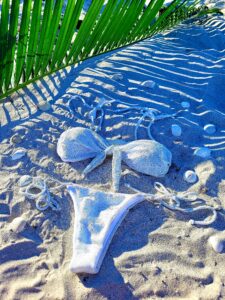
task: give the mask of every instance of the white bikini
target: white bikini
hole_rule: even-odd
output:
[[[138,203],[144,200],[144,195],[133,194],[107,193],[79,186],[74,184],[67,186],[69,192],[73,200],[75,212],[75,217],[73,241],[73,254],[70,266],[71,271],[77,273],[85,273],[94,274],[98,273],[107,250],[114,234],[129,210],[131,208]]]
[[[146,194],[132,188],[132,190],[138,192],[134,194],[107,193],[88,188],[85,188],[75,184],[68,185],[67,188],[72,198],[75,211],[75,216],[73,240],[73,254],[70,266],[71,271],[77,273],[83,273],[94,274],[98,273],[107,250],[114,234],[128,212],[132,207],[146,199],[146,200],[159,202],[163,206],[168,209],[185,213],[191,213],[200,210],[207,210],[213,214],[204,220],[200,221],[190,220],[190,224],[194,225],[205,226],[209,225],[215,221],[217,216],[216,210],[212,207],[204,205],[194,208],[180,208],[180,200],[185,200],[191,203],[197,196],[191,192],[176,193],[171,192],[160,183],[156,183],[155,188],[158,193],[154,195],[152,194]]]
[[[206,205],[202,205],[195,207],[190,206],[193,201],[197,201],[197,194],[190,192],[180,192],[176,193],[166,188],[160,183],[156,182],[154,185],[157,194],[146,194],[126,184],[135,194],[110,193],[99,191],[89,188],[82,187],[76,184],[61,182],[55,179],[54,180],[59,186],[66,186],[73,201],[75,212],[75,218],[73,240],[73,254],[70,267],[71,271],[78,273],[85,273],[94,274],[98,273],[107,250],[114,234],[126,215],[130,208],[145,200],[156,202],[169,210],[178,211],[182,213],[191,213],[202,210],[206,210],[211,213],[208,217],[203,220],[190,220],[190,225],[207,226],[213,223],[217,217],[217,211],[220,207],[217,208]],[[60,210],[60,206],[52,197],[49,189],[45,180],[38,177],[22,176],[19,181],[20,191],[25,197],[35,201],[38,210],[43,211],[49,208],[56,210]],[[180,199],[189,205],[189,208],[182,208]],[[39,189],[39,192],[33,192],[33,188]]]
[[[71,271],[77,273],[85,273],[94,274],[98,273],[107,250],[114,234],[130,209],[137,204],[145,200],[159,203],[166,208],[174,211],[178,211],[182,213],[192,213],[201,210],[206,210],[212,214],[205,219],[200,221],[190,220],[190,225],[207,226],[213,223],[217,217],[217,213],[216,209],[207,205],[203,205],[196,207],[182,208],[180,200],[191,203],[197,199],[197,195],[192,192],[183,192],[175,193],[167,189],[160,183],[155,183],[155,188],[158,194],[147,194],[143,193],[138,190],[131,188],[136,194],[107,193],[88,188],[85,188],[75,184],[68,185],[67,188],[73,200],[75,212],[75,218],[73,240],[73,254],[70,266]]]

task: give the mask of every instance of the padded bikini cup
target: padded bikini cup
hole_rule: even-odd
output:
[[[58,141],[57,146],[57,152],[61,159],[66,162],[76,162],[85,160],[89,158],[94,158],[98,154],[103,151],[104,151],[107,146],[107,142],[97,134],[89,129],[80,127],[79,127],[69,129],[62,133]]]
[[[129,143],[129,144],[122,146],[122,152],[123,150],[122,158],[125,163],[131,168],[139,172],[144,174],[149,175],[156,177],[161,177],[165,175],[168,171],[171,164],[172,159],[172,155],[170,151],[166,147],[159,143],[155,141],[151,140],[138,140]]]

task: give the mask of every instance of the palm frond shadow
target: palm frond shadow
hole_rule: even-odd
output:
[[[12,95],[12,102],[7,101],[1,105],[2,128],[1,132],[3,143],[7,143],[12,134],[19,133],[24,139],[20,146],[29,149],[35,149],[36,157],[25,161],[23,165],[14,171],[18,177],[29,173],[34,176],[52,177],[64,181],[71,181],[86,185],[98,184],[102,189],[109,190],[111,182],[111,157],[105,163],[87,177],[86,181],[79,181],[79,174],[88,162],[69,164],[61,162],[56,152],[56,144],[60,134],[70,126],[87,126],[91,125],[84,116],[85,108],[78,104],[81,113],[77,110],[77,119],[73,118],[68,109],[68,102],[72,95],[80,95],[91,104],[98,97],[111,98],[154,108],[166,113],[180,111],[182,101],[189,101],[192,108],[188,111],[182,111],[177,119],[161,121],[153,125],[152,132],[154,137],[173,151],[173,164],[167,176],[159,180],[167,187],[178,192],[188,190],[190,186],[183,181],[183,174],[186,170],[201,167],[199,172],[204,171],[209,173],[204,184],[205,191],[201,193],[201,181],[199,187],[201,199],[209,204],[208,196],[220,198],[224,187],[223,181],[225,170],[225,135],[224,128],[225,116],[220,107],[215,111],[213,101],[206,92],[206,86],[215,86],[216,77],[224,76],[225,53],[220,44],[214,42],[216,38],[213,23],[221,28],[225,20],[215,17],[205,21],[202,28],[195,24],[183,24],[174,31],[168,32],[164,35],[159,35],[153,40],[148,40],[90,61],[83,64],[77,68],[69,68],[43,79]],[[158,255],[154,250],[155,245],[151,239],[161,240],[157,229],[165,225],[165,218],[169,216],[179,222],[187,222],[190,216],[171,213],[147,202],[143,202],[130,211],[114,237],[104,260],[98,276],[79,276],[84,286],[88,287],[91,295],[92,289],[101,296],[108,297],[113,295],[113,291],[119,288],[124,298],[135,299],[135,292],[123,277],[126,272],[135,272],[135,265],[148,264],[152,265],[167,259],[176,261],[178,265],[191,265],[192,271],[196,260],[191,261],[186,254],[182,257],[179,252],[170,252],[171,247],[176,247],[174,239],[169,236],[161,237],[170,247],[158,243]],[[131,113],[125,115],[113,113],[113,109],[107,107],[105,123],[101,134],[108,138],[122,138],[128,141],[133,139],[134,126],[140,115]],[[59,216],[52,213],[46,214],[46,218],[54,219],[57,227],[67,231],[71,224],[73,209],[68,196],[57,199],[63,206],[63,213]],[[154,192],[154,178],[129,171],[123,175],[121,183],[121,192],[129,192],[123,184],[128,182],[134,186],[139,182],[145,188],[144,192]],[[207,145],[212,151],[212,157],[209,164],[193,156],[194,147]],[[174,122],[181,125],[183,132],[182,139],[175,141],[170,132],[170,127]],[[206,31],[210,47],[202,44],[198,47],[194,40],[202,30]],[[203,130],[206,121],[217,125],[217,131],[213,137],[205,134]],[[157,83],[157,88],[152,91],[140,87],[140,83],[149,78]],[[209,227],[219,230],[224,230],[224,215],[220,213],[217,221]],[[40,101],[50,101],[51,109],[44,113],[36,109]],[[114,81],[108,76],[119,72],[123,73],[124,81]],[[149,243],[150,255],[142,255],[142,249]],[[144,124],[139,133],[139,138],[147,138]],[[133,256],[131,252],[140,249],[140,255]],[[98,173],[105,174],[99,183]],[[193,252],[193,242],[187,247]],[[123,258],[122,253],[126,254],[125,260],[120,263]],[[215,170],[211,172],[210,166],[214,166]],[[69,239],[71,239],[71,232],[67,232]],[[206,242],[203,238],[198,244]],[[8,159],[6,166],[11,167]],[[123,164],[123,171],[128,168]],[[194,38],[190,39],[190,31]],[[187,47],[186,39],[190,40]],[[62,217],[66,222],[62,222]]]
[[[106,5],[103,0],[93,1],[82,20],[82,9],[85,5],[85,1],[63,0],[58,1],[26,0],[21,3],[17,0],[11,3],[7,0],[3,0],[1,7],[0,29],[0,39],[1,43],[0,60],[1,73],[0,82],[0,99],[4,99],[13,92],[26,85],[66,67],[83,61],[89,58],[130,44],[154,35],[159,32],[172,27],[184,20],[203,13],[207,13],[207,8],[198,5],[200,1],[182,0],[174,0],[168,6],[164,6],[164,0],[152,1],[147,5],[142,1],[128,2],[124,0],[109,0]]]
[[[40,163],[42,158],[51,155],[56,163],[61,163],[54,149],[50,151],[47,145],[51,144],[55,150],[57,140],[62,132],[67,128],[73,126],[89,126],[90,124],[84,115],[86,110],[79,102],[76,118],[72,116],[68,109],[68,102],[71,96],[78,94],[92,104],[96,97],[104,97],[108,99],[117,99],[118,95],[122,101],[150,107],[165,113],[172,113],[181,110],[180,102],[185,101],[191,102],[191,111],[182,111],[175,120],[169,119],[157,122],[152,128],[152,133],[156,140],[166,145],[169,149],[173,149],[174,164],[170,171],[169,181],[166,176],[160,181],[167,186],[176,190],[178,185],[181,191],[188,189],[188,185],[183,182],[182,174],[186,171],[184,162],[188,162],[189,169],[194,169],[200,164],[200,160],[193,156],[193,149],[197,146],[207,146],[211,148],[213,156],[223,156],[225,151],[225,135],[221,129],[224,121],[223,113],[212,110],[208,105],[209,103],[202,100],[205,96],[205,84],[213,78],[224,73],[224,51],[220,51],[220,45],[209,50],[204,48],[200,49],[196,47],[194,42],[189,44],[189,52],[185,52],[185,33],[189,36],[189,31],[184,30],[187,25],[183,24],[175,32],[169,32],[152,40],[147,40],[119,51],[115,51],[96,60],[90,59],[91,67],[88,62],[80,66],[79,72],[73,68],[64,70],[29,86],[23,91],[16,92],[17,101],[10,103],[6,102],[2,105],[5,115],[8,110],[8,117],[2,129],[15,128],[19,125],[25,128],[21,133],[22,137],[26,134],[24,145],[30,149],[38,149],[38,163],[29,163],[29,169],[37,169],[41,167],[42,172],[48,175],[49,169]],[[101,134],[108,138],[122,138],[129,141],[134,139],[134,127],[140,115],[139,113],[115,114],[110,106],[106,111],[106,118]],[[219,191],[219,180],[225,170],[222,162],[212,158],[212,162],[216,167],[216,171],[210,175],[206,182],[207,194],[217,196]],[[68,174],[59,174],[51,167],[51,175],[61,180],[75,180],[88,162],[82,162],[78,164],[68,164]],[[97,170],[106,173],[101,184],[109,187],[111,180],[111,160],[110,158]],[[183,131],[182,141],[175,142],[170,132],[170,127],[174,122],[181,124]],[[127,180],[132,182],[136,176],[147,185],[154,179],[133,173],[128,176],[123,176],[121,191],[127,192],[123,184]],[[203,130],[206,120],[217,124],[218,129],[213,138],[204,134]],[[15,121],[10,119],[11,110],[15,112],[19,110],[20,97],[27,115],[26,119],[19,118]],[[140,83],[148,79],[154,80],[157,84],[157,88],[152,91],[140,87]],[[45,113],[35,109],[40,100],[51,102],[51,109]],[[114,81],[108,76],[119,71],[124,75],[124,81]],[[86,183],[99,183],[95,171],[88,176]],[[147,138],[145,122],[138,133],[139,138]],[[206,26],[208,39],[214,38],[214,27]],[[9,138],[15,130],[4,130],[3,138]],[[222,67],[212,68],[217,59]],[[184,38],[179,41],[176,37],[180,33]],[[193,32],[198,29],[196,25],[192,25]],[[160,68],[160,61],[166,61],[166,68],[162,63]],[[202,65],[197,64],[199,58]],[[28,123],[35,122],[35,126]],[[9,103],[11,108],[7,110]],[[14,111],[11,106],[15,106]]]

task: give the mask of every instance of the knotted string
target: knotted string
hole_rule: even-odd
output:
[[[197,207],[185,208],[181,208],[180,205],[180,200],[186,201],[188,202],[192,202],[197,200],[198,196],[196,193],[192,192],[179,192],[177,193],[173,192],[165,187],[162,183],[156,182],[155,181],[154,187],[155,189],[158,193],[158,195],[151,194],[145,193],[142,192],[128,184],[126,186],[136,193],[140,193],[145,196],[145,199],[149,201],[159,201],[161,205],[170,210],[174,211],[178,211],[184,213],[191,213],[202,210],[208,210],[213,213],[212,214],[211,218],[207,217],[205,220],[199,221],[191,219],[189,222],[191,225],[195,225],[206,226],[211,224],[215,221],[217,217],[217,213],[216,209],[210,206],[206,205],[202,205]],[[169,202],[164,201],[164,200],[168,200]]]
[[[175,114],[157,114],[156,110],[149,108],[145,108],[141,110],[140,111],[142,115],[139,119],[135,127],[135,140],[139,139],[138,138],[137,133],[138,135],[138,130],[141,125],[142,122],[145,121],[146,118],[149,119],[149,124],[147,128],[147,132],[149,139],[154,140],[155,140],[152,135],[151,132],[151,128],[155,121],[160,120],[167,118],[174,117],[177,115]]]
[[[74,106],[74,100],[78,100],[79,99],[85,107],[87,107],[89,111],[84,115],[87,115],[91,122],[91,129],[97,132],[100,131],[101,131],[102,128],[105,115],[105,112],[103,106],[110,104],[116,100],[107,100],[104,98],[100,98],[98,103],[95,106],[94,104],[90,105],[87,103],[86,103],[85,99],[79,96],[73,96],[70,100],[68,106],[69,104],[69,109],[71,114],[74,115],[74,111],[77,105],[76,103]],[[97,120],[99,120],[98,124],[97,125]]]
[[[91,111],[88,114],[88,116],[91,121],[91,127],[95,132],[101,131],[105,115],[105,112],[103,106],[106,105],[111,104],[113,100],[107,100],[103,98],[100,98],[99,101],[96,106],[92,105],[91,107]],[[97,126],[96,121],[99,113],[100,115],[99,123]]]
[[[154,139],[151,133],[151,128],[155,121],[161,120],[167,118],[173,118],[178,114],[161,114],[155,109],[147,107],[142,107],[135,104],[129,104],[119,100],[107,100],[104,98],[99,98],[97,104],[93,104],[91,105],[87,104],[85,99],[79,96],[73,96],[69,102],[69,109],[71,114],[74,114],[74,112],[76,105],[74,105],[74,100],[80,100],[84,106],[88,108],[89,112],[85,115],[87,115],[91,122],[91,127],[95,132],[101,131],[103,124],[105,116],[105,110],[104,106],[114,104],[121,104],[125,106],[125,107],[114,110],[115,113],[128,112],[131,110],[135,110],[141,113],[141,115],[138,120],[136,125],[134,135],[136,141],[138,138],[138,130],[142,123],[148,119],[149,123],[147,128],[147,132],[149,139],[155,140]],[[97,125],[97,120],[99,121]]]
[[[23,188],[21,188],[20,193],[24,195],[26,197],[31,200],[36,200],[35,205],[36,203],[36,208],[40,211],[44,211],[49,208],[50,208],[55,211],[59,211],[60,209],[58,202],[56,202],[50,194],[50,193],[47,187],[46,181],[42,179],[39,177],[33,177],[31,183],[30,183]],[[37,192],[34,191],[36,190]]]

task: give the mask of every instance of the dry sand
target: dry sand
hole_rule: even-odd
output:
[[[69,127],[78,126],[90,127],[90,124],[84,116],[85,107],[78,107],[76,120],[68,111],[68,101],[72,95],[81,94],[90,104],[97,97],[104,97],[155,108],[164,113],[172,113],[181,110],[181,101],[189,101],[191,106],[189,110],[181,112],[175,120],[169,119],[157,122],[152,131],[155,138],[169,148],[173,154],[173,164],[168,174],[159,181],[175,191],[193,190],[199,192],[199,198],[208,204],[214,206],[216,196],[225,207],[225,29],[224,18],[216,16],[204,21],[188,22],[174,30],[118,51],[87,61],[78,68],[69,68],[62,71],[15,93],[11,99],[0,106],[1,127],[0,168],[0,298],[8,300],[39,299],[161,299],[225,299],[225,253],[216,254],[206,242],[210,236],[225,229],[224,210],[219,213],[217,221],[210,226],[204,228],[187,225],[190,217],[198,218],[205,217],[205,214],[191,216],[173,213],[146,201],[138,205],[131,210],[114,236],[99,273],[93,276],[72,274],[68,268],[72,250],[73,223],[75,217],[71,199],[64,188],[52,191],[61,208],[61,212],[46,211],[42,213],[36,210],[34,202],[26,199],[19,192],[17,183],[20,177],[25,174],[74,182],[106,191],[111,187],[111,158],[107,159],[104,164],[91,173],[86,180],[81,180],[79,175],[88,162],[68,164],[61,162],[56,152],[56,143],[61,133]],[[108,138],[122,138],[128,141],[133,139],[134,127],[139,114],[116,114],[108,108],[102,135]],[[121,184],[121,192],[128,192],[123,183],[128,182],[146,192],[154,192],[153,186],[155,178],[136,173],[123,166],[124,173]],[[20,215],[28,222],[23,231],[17,235],[10,230],[10,223]],[[193,156],[193,150],[200,146],[208,146],[212,151],[212,157],[206,160]],[[200,179],[196,184],[190,185],[184,182],[183,175],[187,169],[195,169]],[[27,149],[27,156],[17,161],[11,161],[10,154],[19,146]],[[179,124],[184,132],[180,139],[172,137],[170,126],[175,123]],[[203,128],[206,123],[214,123],[217,130],[215,134],[209,135],[204,132]],[[153,80],[158,84],[154,90],[145,89],[140,84],[146,80]],[[38,109],[37,105],[46,101],[51,104],[50,110],[43,112]],[[120,71],[125,78],[121,81],[114,81],[108,76]],[[15,145],[10,139],[14,134],[19,134],[22,139],[20,143]],[[139,138],[148,138],[143,126],[139,133]]]

